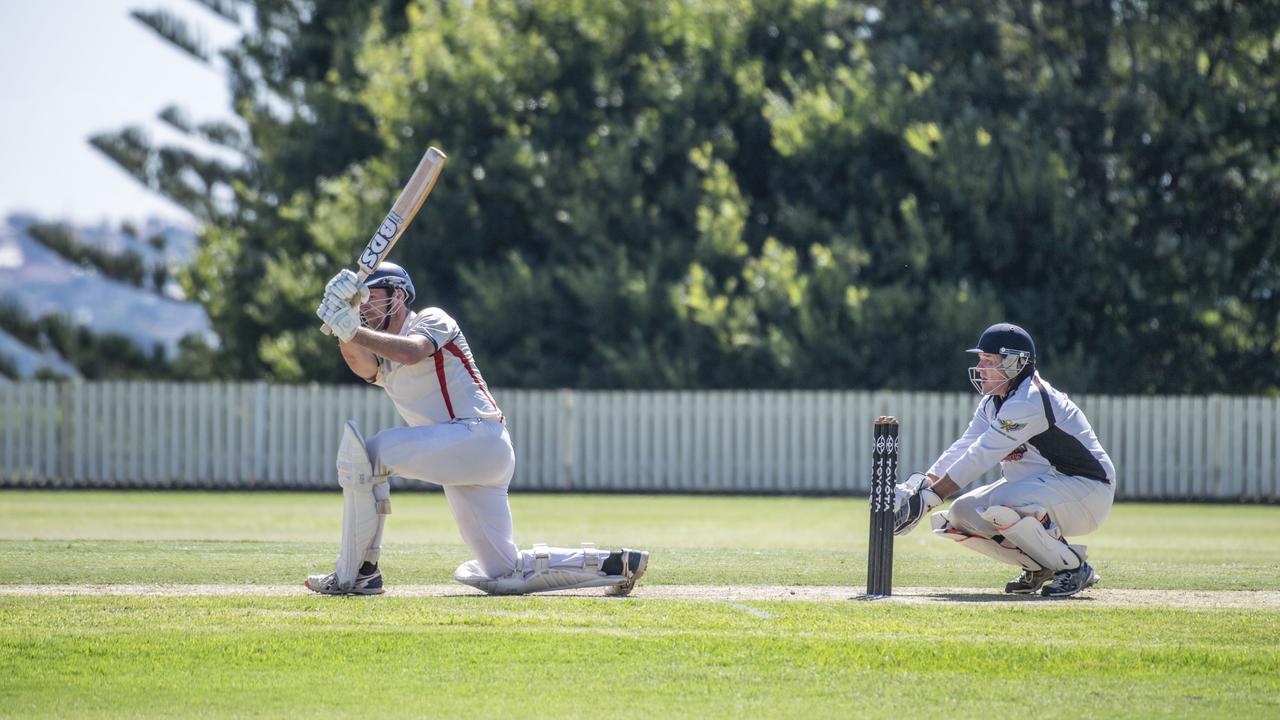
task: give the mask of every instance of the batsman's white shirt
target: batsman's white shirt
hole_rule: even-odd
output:
[[[1051,473],[1083,478],[1110,485],[1116,477],[1113,463],[1099,442],[1085,415],[1068,397],[1034,372],[1003,400],[990,395],[982,398],[965,433],[942,454],[928,471],[940,477],[946,475],[963,488],[999,462],[1004,478],[1010,483]]]
[[[407,366],[378,356],[378,370],[374,384],[384,387],[404,421],[411,426],[446,423],[459,419],[487,419],[502,420],[502,415],[475,363],[469,346],[456,321],[440,308],[430,307],[419,313],[410,313],[399,332],[401,336],[422,335],[434,344],[435,352],[428,360]]]

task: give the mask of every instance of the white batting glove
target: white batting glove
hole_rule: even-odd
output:
[[[316,311],[317,316],[327,325],[338,339],[343,342],[349,342],[360,326],[360,317],[356,308],[348,302],[327,296]]]
[[[353,305],[365,302],[369,296],[369,289],[360,282],[357,274],[349,269],[344,268],[331,279],[325,286],[325,298],[334,298]],[[359,298],[359,303],[355,302],[355,298]]]
[[[917,472],[912,474],[905,482],[895,486],[895,504],[894,535],[903,535],[909,533],[919,522],[922,517],[941,504],[942,500],[933,490],[928,487],[929,480],[926,474]]]

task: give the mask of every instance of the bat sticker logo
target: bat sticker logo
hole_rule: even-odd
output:
[[[373,268],[378,264],[379,257],[386,251],[391,241],[396,235],[403,220],[398,214],[393,211],[387,215],[379,229],[370,240],[359,261],[366,267]]]

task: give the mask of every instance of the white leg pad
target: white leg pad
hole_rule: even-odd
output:
[[[343,525],[338,559],[335,568],[339,588],[348,589],[354,584],[359,569],[363,561],[376,562],[380,554],[380,543],[386,515],[390,513],[388,476],[375,476],[364,441],[353,421],[348,421],[344,427],[337,455],[337,472],[344,499]]]
[[[964,547],[1002,562],[1027,570],[1038,571],[1042,567],[1034,560],[1017,548],[999,543],[992,539],[968,534],[951,526],[945,510],[931,514],[931,522],[934,534],[938,537],[954,541]]]
[[[553,551],[544,544],[535,544],[532,551],[521,551],[520,556],[520,566],[513,574],[500,578],[493,578],[484,574],[477,561],[471,560],[460,565],[455,572],[455,580],[493,595],[519,595],[537,592],[614,586],[625,578],[621,576],[604,574],[600,567],[609,554],[596,549],[593,543],[583,543],[580,559],[570,563],[552,563],[552,555],[562,551]]]
[[[1021,509],[1026,513],[1004,506],[992,506],[977,511],[979,516],[991,523],[1006,540],[1035,561],[1042,567],[1058,572],[1078,568],[1083,561],[1082,555],[1077,553],[1075,548],[1067,544],[1055,527],[1052,532],[1043,525],[1044,514],[1040,508],[1033,506]]]

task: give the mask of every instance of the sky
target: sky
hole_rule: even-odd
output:
[[[205,66],[170,45],[128,15],[131,10],[168,8],[202,30],[211,50],[233,43],[237,30],[191,0],[0,0],[0,218],[15,212],[31,212],[46,220],[66,220],[81,224],[112,223],[156,217],[187,224],[194,222],[184,210],[145,188],[87,143],[92,134],[139,124],[155,140],[171,140],[182,137],[156,118],[167,105],[176,104],[194,121],[230,118],[230,100],[225,79],[215,67]]]

